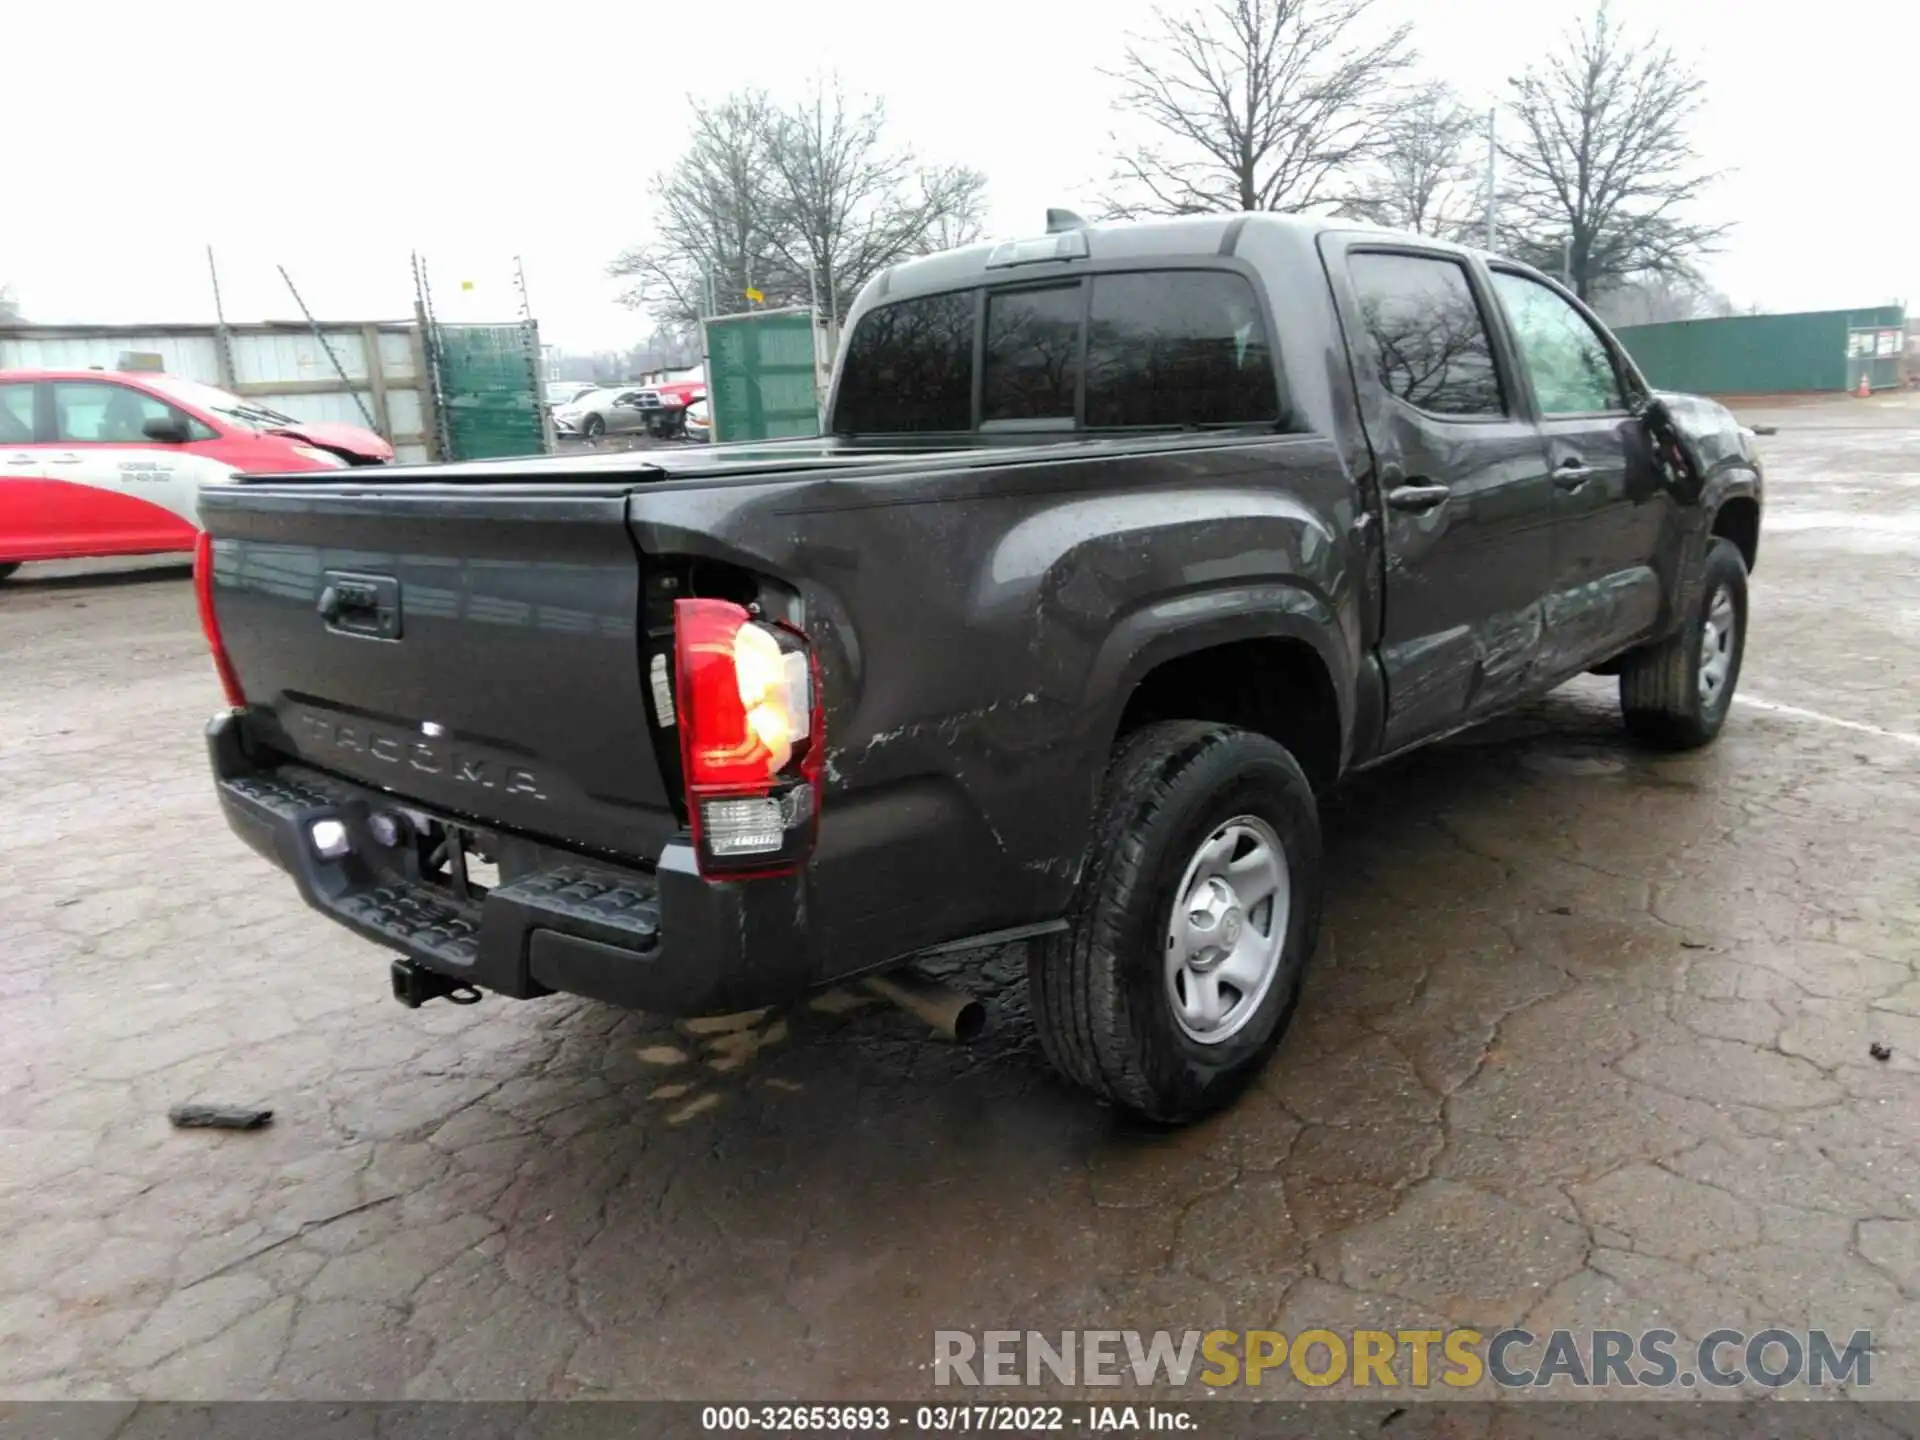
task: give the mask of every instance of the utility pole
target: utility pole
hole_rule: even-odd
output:
[[[1497,236],[1497,150],[1496,131],[1498,106],[1489,108],[1487,123],[1487,143],[1484,248],[1489,252],[1496,250]]]

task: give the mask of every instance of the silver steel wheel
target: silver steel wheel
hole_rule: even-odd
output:
[[[1699,694],[1703,709],[1710,711],[1718,704],[1730,675],[1737,639],[1738,617],[1731,592],[1722,585],[1712,597],[1703,626],[1699,675]]]
[[[1219,827],[1199,846],[1179,885],[1166,932],[1165,985],[1176,1021],[1187,1036],[1202,1044],[1221,1044],[1235,1037],[1257,1013],[1280,972],[1291,907],[1290,872],[1284,848],[1271,825],[1255,816],[1241,815]]]

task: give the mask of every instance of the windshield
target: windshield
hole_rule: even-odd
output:
[[[234,422],[256,430],[263,430],[300,424],[298,420],[259,402],[245,399],[211,386],[169,375],[149,375],[145,380],[155,391],[205,411],[217,413]]]

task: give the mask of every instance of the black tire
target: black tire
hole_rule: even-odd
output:
[[[0,582],[10,578],[20,567],[23,562],[0,562]]]
[[[583,420],[581,428],[583,436],[590,441],[597,440],[604,435],[606,428],[604,419],[598,415],[590,414]]]
[[[1726,539],[1714,539],[1707,552],[1692,608],[1678,631],[1663,642],[1629,653],[1620,671],[1620,696],[1627,729],[1636,739],[1665,750],[1697,749],[1714,741],[1724,725],[1739,678],[1748,626],[1747,570],[1738,548]],[[1707,618],[1722,593],[1730,600],[1735,620],[1726,675],[1711,703],[1702,694],[1701,673]]]
[[[1119,746],[1105,779],[1087,866],[1068,918],[1070,927],[1029,947],[1030,1006],[1045,1054],[1060,1074],[1142,1119],[1161,1124],[1186,1124],[1231,1101],[1271,1055],[1292,1016],[1306,964],[1317,943],[1323,884],[1318,812],[1311,786],[1294,757],[1269,738],[1223,725],[1178,721],[1144,726]],[[1279,840],[1289,875],[1290,902],[1279,969],[1238,1032],[1217,1044],[1198,1041],[1179,1024],[1167,991],[1168,924],[1187,868],[1209,836],[1241,815],[1263,820]]]

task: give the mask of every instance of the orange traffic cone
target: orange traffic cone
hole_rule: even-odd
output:
[[[1863,371],[1855,393],[1858,398],[1871,398],[1873,392],[1868,372]]]

